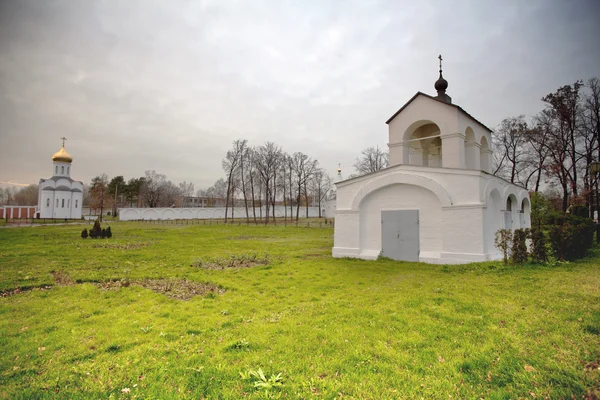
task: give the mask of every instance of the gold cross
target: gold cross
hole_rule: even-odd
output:
[[[65,141],[66,139],[67,141],[66,137],[63,137],[61,138],[63,142],[62,145],[62,147],[64,147]]]

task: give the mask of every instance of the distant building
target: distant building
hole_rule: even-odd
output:
[[[82,212],[83,183],[80,181],[75,181],[70,177],[72,162],[73,158],[65,150],[63,137],[63,147],[52,156],[53,166],[53,174],[51,178],[47,179],[40,179],[39,185],[38,206],[38,214],[40,218],[73,219],[81,219]]]

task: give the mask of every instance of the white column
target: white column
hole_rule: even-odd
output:
[[[464,141],[465,135],[462,133],[452,133],[454,134],[443,135],[441,136],[442,142],[442,167],[447,168],[456,168],[465,169],[465,150]]]
[[[396,143],[388,143],[389,152],[390,158],[390,166],[405,164],[409,164],[409,147],[407,143],[401,142]]]

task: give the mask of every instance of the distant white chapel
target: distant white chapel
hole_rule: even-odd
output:
[[[81,219],[81,212],[83,193],[83,184],[82,182],[71,179],[71,167],[73,159],[66,151],[64,145],[65,138],[62,138],[63,142],[62,148],[52,156],[53,166],[53,174],[51,178],[47,179],[40,179],[39,185],[38,204],[38,212],[40,218],[69,219]]]
[[[530,200],[527,190],[490,174],[492,166],[491,130],[460,107],[454,104],[446,93],[448,82],[442,77],[441,56],[439,78],[435,83],[436,97],[418,92],[388,120],[390,167],[374,173],[336,183],[336,202],[333,256],[372,259],[382,256],[398,260],[438,263],[462,263],[497,259],[501,257],[494,245],[494,233],[501,228],[513,229],[530,226]]]

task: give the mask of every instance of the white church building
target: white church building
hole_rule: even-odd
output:
[[[436,97],[418,92],[388,120],[390,166],[377,172],[336,183],[336,202],[333,256],[374,259],[381,256],[399,260],[439,263],[463,263],[499,259],[501,255],[494,245],[495,232],[502,228],[513,229],[530,226],[530,202],[528,191],[491,174],[492,163],[491,130],[460,107],[454,104],[446,93],[448,83],[442,76],[440,56],[440,77],[435,83]]]
[[[52,156],[53,166],[53,174],[51,178],[47,179],[40,179],[39,185],[38,204],[39,218],[66,219],[81,219],[81,211],[83,196],[83,183],[80,181],[76,181],[71,178],[71,169],[73,158],[66,151],[64,145],[65,138],[63,138],[63,147]]]

